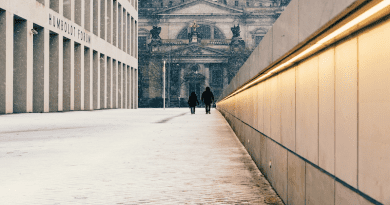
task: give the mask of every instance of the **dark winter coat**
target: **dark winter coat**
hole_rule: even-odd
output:
[[[202,95],[201,100],[207,105],[211,104],[214,100],[214,97],[212,92],[208,90],[207,90],[203,92]]]
[[[198,103],[199,105],[199,100],[198,102],[196,94],[194,94],[190,96],[188,102],[188,103],[190,107],[195,107]]]

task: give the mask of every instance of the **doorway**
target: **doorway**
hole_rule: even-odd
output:
[[[200,104],[201,90],[200,83],[189,83],[189,91],[188,96],[190,96],[192,92],[196,92],[195,93],[199,102]]]

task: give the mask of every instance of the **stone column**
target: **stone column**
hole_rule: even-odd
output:
[[[226,64],[224,64],[223,71],[223,89],[225,89],[228,85],[228,77],[227,68]]]
[[[123,98],[124,96],[123,104],[123,108],[127,109],[128,101],[127,101],[128,99],[127,90],[128,92],[127,87],[127,80],[128,82],[127,73],[128,75],[127,70],[127,65],[123,64],[123,94],[124,92]]]
[[[181,98],[185,98],[187,97],[186,90],[186,83],[184,83],[184,68],[181,68],[180,73],[180,94]]]
[[[135,69],[135,82],[134,80],[135,86],[134,92],[135,94],[135,104],[134,106],[136,110],[138,107],[138,69]]]
[[[75,89],[74,82],[75,84],[75,72],[74,74],[75,68],[75,61],[74,57],[75,53],[75,43],[72,39],[71,41],[70,48],[70,83],[70,110],[74,110],[74,103],[75,97],[74,93]]]
[[[85,85],[84,78],[85,80],[84,73],[85,75],[84,68],[85,67],[84,64],[85,63],[84,56],[84,45],[80,45],[80,52],[79,56],[81,57],[80,60],[80,93],[80,109],[82,110],[86,109],[84,107],[85,92],[84,94],[85,89]]]
[[[132,67],[130,67],[129,78],[129,93],[130,97],[129,100],[130,100],[129,104],[129,108],[132,109],[134,108],[134,90],[133,92],[134,84],[133,86],[134,82],[133,78],[134,76],[134,68]]]
[[[33,26],[33,22],[31,21],[27,21],[27,74],[27,85],[26,96],[27,100],[26,105],[26,112],[33,112],[33,45],[33,38],[34,34],[32,32]]]
[[[215,26],[213,25],[210,26],[211,39],[214,39],[215,38],[214,35]]]
[[[209,66],[206,67],[204,66],[205,83],[205,87],[209,87],[210,85],[210,73]]]
[[[123,63],[122,62],[120,67],[121,71],[121,86],[120,84],[121,90],[121,99],[120,101],[122,110],[124,107],[125,109],[125,87],[124,83],[125,79],[125,71],[124,67],[125,69],[125,64]]]
[[[13,14],[7,11],[0,11],[0,36],[3,36],[0,39],[0,47],[3,49],[0,49],[0,114],[7,113],[13,113],[13,57],[14,59],[13,53],[14,23]]]
[[[122,66],[121,62],[118,62],[118,70],[117,68],[118,74],[118,108],[122,108],[122,95],[123,97],[122,92]]]
[[[44,112],[49,112],[50,107],[49,106],[50,102],[49,101],[50,97],[49,93],[50,88],[49,83],[50,85],[50,70],[49,72],[50,66],[50,30],[48,29],[43,29],[44,33],[44,77]]]
[[[63,59],[64,51],[63,53],[64,49],[63,35],[59,34],[58,35],[58,41],[59,45],[58,50],[58,57],[59,61],[58,68],[58,109],[57,111],[63,111],[63,107],[64,97],[63,93],[64,85],[63,76],[64,78],[64,65],[63,67],[64,61],[64,57]],[[61,8],[60,6],[60,10],[61,12]]]

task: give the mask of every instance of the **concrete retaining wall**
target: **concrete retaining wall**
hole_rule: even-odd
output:
[[[388,135],[390,131],[390,80],[390,49],[390,20],[385,18],[316,53],[288,69],[233,96],[218,102],[217,107],[225,117],[260,169],[286,204],[390,204],[390,139]],[[347,10],[352,1],[328,1],[333,5],[341,4],[327,16],[328,9],[326,1],[293,0],[271,31],[241,69],[224,94],[226,96],[231,93],[263,70],[270,67],[276,58],[283,58],[302,42],[315,35],[333,17]],[[295,39],[294,43],[282,40],[284,38]],[[311,11],[305,10],[306,6],[311,6]],[[285,31],[283,35],[275,33],[283,32],[278,29]],[[293,18],[302,23],[294,23]]]

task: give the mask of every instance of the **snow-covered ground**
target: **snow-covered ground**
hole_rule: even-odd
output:
[[[0,115],[0,205],[65,204],[203,204],[264,204],[265,197],[276,197],[275,193],[259,171],[222,116],[214,108],[211,115],[204,114],[204,109],[197,109],[197,114],[191,116],[189,108],[179,109],[144,109],[130,110],[120,109],[56,113]],[[278,205],[282,203],[278,198]]]

